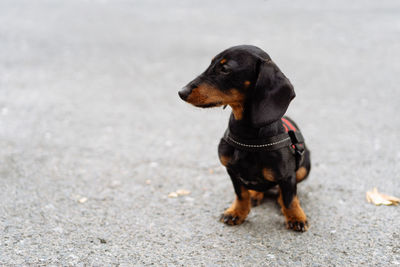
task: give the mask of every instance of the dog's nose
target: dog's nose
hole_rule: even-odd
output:
[[[185,101],[186,101],[188,97],[191,93],[194,88],[197,88],[195,87],[197,86],[193,85],[190,84],[186,86],[181,89],[178,93],[181,99]]]
[[[188,91],[186,87],[183,88],[178,93],[179,95],[182,100],[186,101],[187,98],[189,94],[189,89]]]

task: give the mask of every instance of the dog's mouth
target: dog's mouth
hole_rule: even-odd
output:
[[[208,108],[215,107],[223,105],[223,103],[221,102],[212,102],[214,103],[200,104],[195,104],[196,107],[204,108]]]

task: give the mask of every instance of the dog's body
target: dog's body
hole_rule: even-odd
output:
[[[308,176],[311,167],[309,150],[305,146],[304,141],[297,125],[290,119],[283,116],[290,102],[295,96],[292,85],[266,53],[257,47],[244,45],[229,48],[215,57],[208,69],[179,92],[180,98],[198,107],[210,107],[226,105],[231,105],[232,111],[228,128],[218,147],[218,152],[221,163],[225,166],[234,186],[236,198],[231,207],[227,209],[221,217],[221,221],[231,225],[240,224],[246,219],[251,207],[251,203],[258,204],[263,198],[263,193],[272,187],[279,186],[279,194],[278,201],[286,218],[287,227],[299,231],[305,231],[308,227],[308,222],[298,200],[296,190],[297,184]]]

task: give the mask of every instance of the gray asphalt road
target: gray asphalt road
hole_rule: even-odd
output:
[[[239,1],[125,1],[39,1],[1,0],[0,8],[0,265],[152,265],[160,266],[393,266],[400,265],[400,207],[377,207],[365,202],[365,192],[376,186],[381,191],[400,197],[399,107],[400,96],[400,4],[396,0],[374,1],[254,1],[250,4]],[[285,230],[284,220],[275,201],[270,200],[252,210],[246,222],[239,227],[228,227],[218,222],[219,215],[234,199],[231,182],[218,161],[216,147],[227,124],[230,109],[199,110],[184,103],[176,96],[179,89],[207,67],[212,57],[223,49],[236,44],[255,44],[266,50],[294,84],[297,94],[287,113],[300,124],[312,153],[313,165],[311,177],[299,186],[299,196],[311,226],[308,232],[301,234]],[[190,195],[169,199],[168,194],[179,189],[190,190]]]

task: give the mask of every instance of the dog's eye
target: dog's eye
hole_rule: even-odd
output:
[[[231,72],[231,68],[226,64],[223,64],[221,67],[220,73],[221,72],[223,74],[229,74]]]

